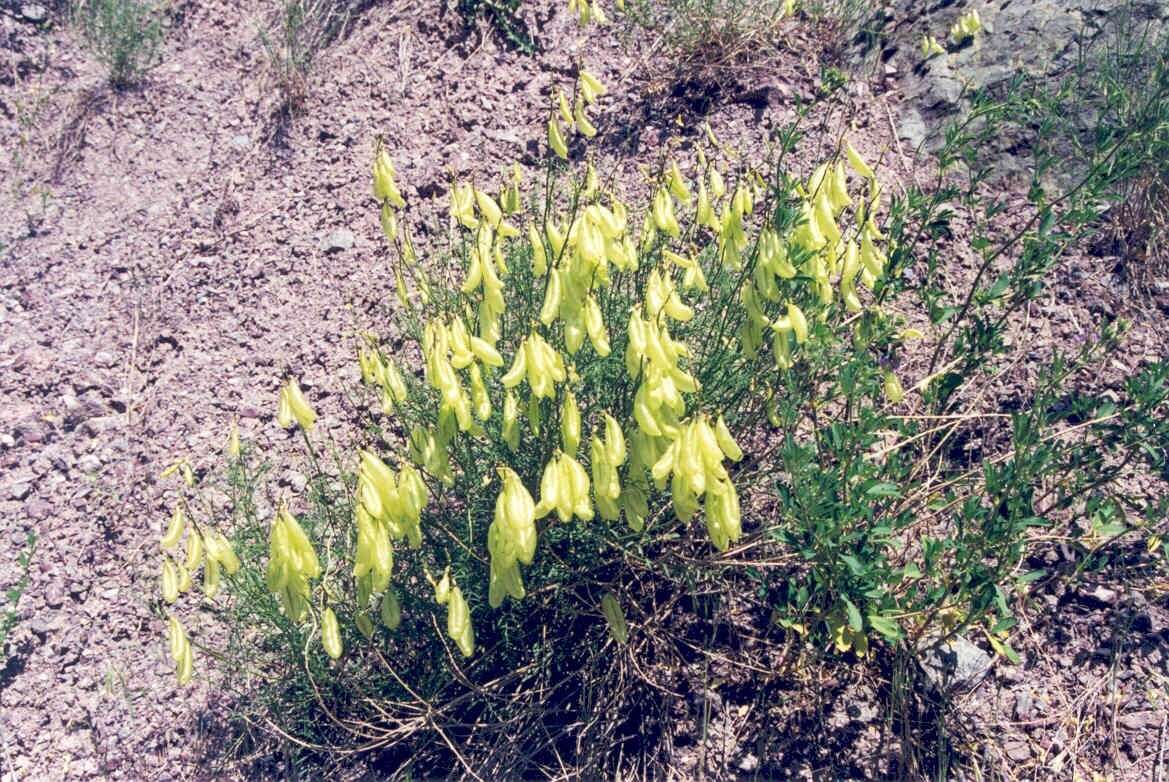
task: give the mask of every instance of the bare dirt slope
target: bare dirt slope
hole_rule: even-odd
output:
[[[342,378],[355,378],[352,334],[380,324],[390,290],[377,220],[368,198],[367,171],[375,135],[385,136],[410,200],[425,212],[442,206],[450,177],[494,177],[514,159],[536,162],[551,85],[570,82],[578,55],[616,94],[600,111],[605,153],[635,181],[637,164],[649,162],[696,104],[683,92],[672,96],[648,73],[652,48],[620,45],[613,33],[581,33],[558,4],[535,3],[527,13],[548,48],[534,60],[503,50],[491,39],[466,38],[439,2],[374,4],[358,18],[352,32],[319,55],[303,116],[282,124],[257,32],[271,3],[213,1],[178,5],[161,63],[140,89],[114,94],[67,26],[31,24],[16,7],[0,4],[0,143],[4,146],[0,222],[0,588],[17,580],[16,558],[31,530],[40,537],[7,667],[0,674],[0,763],[5,779],[183,779],[205,776],[202,715],[215,700],[203,679],[178,692],[162,639],[163,623],[152,606],[157,590],[157,540],[170,510],[166,484],[157,476],[174,459],[187,456],[199,470],[218,456],[231,417],[239,415],[241,432],[264,448],[280,448],[285,437],[273,423],[276,391],[283,371],[293,369],[327,415]],[[761,89],[726,95],[709,110],[712,126],[732,139],[756,138],[793,114],[795,100],[814,95],[816,76],[795,50]],[[890,149],[890,166],[903,177],[913,168],[895,149],[886,101],[861,88],[847,110],[873,153]],[[1156,732],[1164,713],[1149,708],[1133,730]],[[304,477],[286,472],[276,477],[296,489]],[[441,238],[422,236],[422,246],[440,247]]]

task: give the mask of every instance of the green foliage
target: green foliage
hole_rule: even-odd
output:
[[[539,48],[527,24],[519,15],[522,0],[457,0],[457,10],[468,27],[472,26],[480,19],[485,20],[491,27],[508,45],[516,50],[528,55],[534,54]]]
[[[149,69],[158,63],[163,37],[161,12],[154,4],[140,0],[82,0],[75,9],[74,17],[89,47],[99,61],[107,68],[110,83],[117,88],[124,88],[138,83]]]
[[[260,32],[260,41],[265,51],[273,79],[283,98],[283,109],[292,113],[299,111],[306,96],[308,75],[314,60],[322,49],[342,34],[354,14],[366,0],[281,0],[276,12]]]
[[[8,637],[19,621],[18,603],[29,586],[29,573],[33,556],[35,552],[37,540],[35,533],[30,532],[27,537],[25,545],[17,559],[17,566],[20,574],[16,583],[9,587],[5,595],[6,603],[0,616],[0,670],[7,661],[8,651]]]
[[[1104,173],[1112,183],[1108,193],[1113,205],[1107,220],[1127,277],[1139,287],[1148,287],[1158,278],[1169,276],[1169,165],[1169,29],[1155,35],[1150,24],[1122,14],[1082,52],[1078,68],[1065,87],[1061,111],[1080,126],[1069,130],[1077,155],[1086,160],[1107,161]]]
[[[674,0],[659,2],[647,0],[631,0],[625,4],[627,18],[634,23],[658,35],[663,47],[682,75],[716,76],[721,69],[733,66],[764,61],[775,50],[784,21],[792,16],[792,4],[787,0]]]
[[[714,143],[692,162],[690,183],[678,183],[673,161],[662,161],[652,207],[629,211],[595,173],[548,159],[543,181],[522,199],[507,179],[498,198],[455,184],[448,256],[419,263],[388,163],[380,157],[374,174],[400,302],[383,341],[362,334],[364,389],[349,389],[360,432],[340,445],[305,431],[306,487],[294,510],[321,563],[304,621],[293,621],[281,608],[265,575],[273,507],[260,508],[266,464],[247,448],[227,468],[234,542],[244,566],[230,579],[229,639],[220,654],[247,723],[274,724],[310,752],[383,749],[391,767],[427,775],[459,765],[468,773],[531,776],[565,761],[589,771],[654,773],[656,740],[669,729],[670,700],[652,673],[696,648],[735,662],[744,651],[715,641],[722,623],[747,622],[762,644],[790,644],[805,658],[829,652],[853,661],[890,649],[904,657],[955,633],[978,634],[1011,662],[1015,595],[1043,576],[1026,562],[1038,536],[1058,536],[1088,559],[1131,541],[1155,552],[1164,536],[1169,503],[1155,481],[1169,478],[1169,364],[1151,361],[1113,382],[1100,376],[1127,330],[1123,321],[1099,323],[1099,336],[1075,348],[1034,355],[1013,334],[1020,313],[1049,290],[1067,253],[1093,234],[1113,178],[1104,160],[1060,193],[1043,186],[1054,157],[1039,157],[1026,208],[1010,233],[1001,228],[1009,194],[988,188],[987,140],[1034,115],[1036,96],[1019,86],[1002,100],[976,95],[970,116],[948,129],[935,183],[893,196],[886,208],[865,163],[844,150],[808,177],[796,126],[779,134],[767,169],[740,169]],[[637,406],[641,393],[667,394],[637,353],[631,310],[647,318],[655,276],[673,281],[693,316],[669,319],[670,338],[688,346],[677,367],[698,381],[671,426],[723,415],[746,457],[725,469],[742,498],[742,535],[719,542],[711,503],[690,514],[686,487],[644,473],[679,435],[662,433],[654,458],[620,469],[621,487],[644,489],[649,513],[637,521],[623,502],[621,520],[538,517],[535,557],[521,567],[525,595],[493,607],[489,587],[505,465],[540,500],[547,465],[568,447],[561,426],[568,388],[580,409],[582,464],[595,466],[587,444],[613,415],[630,443],[650,428]],[[361,558],[354,520],[367,510],[355,445],[402,469],[417,463],[428,489],[420,545],[396,544],[389,588],[401,604],[401,625],[363,627],[384,598],[353,572]],[[602,207],[627,217],[608,240],[631,242],[637,262],[571,273],[586,227]],[[534,332],[567,364],[550,397],[507,381],[507,368]],[[480,366],[474,359],[445,375],[457,322],[493,345],[504,366],[481,369],[488,412],[458,412]],[[460,653],[434,585],[446,571],[467,601],[477,650]],[[596,300],[607,334],[574,340],[574,308]],[[325,607],[338,614],[343,652],[336,661],[321,647],[319,622]],[[866,248],[864,286],[850,288],[851,241],[888,248],[886,262]],[[541,254],[570,289],[551,318],[543,312],[553,278],[537,259]],[[508,393],[520,399],[519,441],[509,444],[503,413]],[[704,219],[691,196],[700,187],[712,191],[719,218]],[[941,264],[956,257],[968,266],[960,286],[942,282]],[[485,257],[496,271],[506,307],[491,306]],[[1002,377],[1025,358],[1034,372],[1008,387]],[[625,734],[642,737],[637,758],[616,750]],[[743,218],[743,246],[733,254],[735,212]],[[672,238],[661,208],[668,202],[680,226]],[[402,393],[385,379],[388,365],[402,372]],[[1054,122],[1033,128],[1041,151]],[[438,458],[418,446],[428,438],[446,449]],[[838,244],[813,238],[831,233],[828,220],[842,233]],[[725,196],[713,184],[722,169],[730,180]],[[803,334],[792,309],[808,314]],[[844,177],[846,159],[860,176]]]

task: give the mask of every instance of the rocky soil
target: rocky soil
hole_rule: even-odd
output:
[[[180,692],[168,660],[157,605],[157,543],[172,501],[160,471],[182,456],[202,471],[219,457],[230,419],[238,415],[242,435],[268,452],[286,448],[287,438],[274,424],[276,390],[284,369],[293,368],[327,420],[355,372],[353,334],[382,324],[391,288],[366,177],[375,136],[385,137],[411,202],[425,215],[443,207],[450,177],[493,177],[514,160],[534,165],[551,86],[569,81],[580,55],[615,95],[601,109],[602,155],[636,184],[637,166],[653,159],[683,123],[705,117],[724,138],[762,155],[756,139],[794,115],[796,102],[815,96],[820,72],[793,48],[756,82],[718,95],[694,94],[661,78],[651,40],[628,45],[614,32],[580,32],[558,3],[529,3],[525,14],[547,48],[533,60],[502,49],[494,39],[470,33],[439,3],[368,3],[347,34],[318,55],[303,113],[285,121],[257,33],[273,4],[211,0],[176,4],[161,62],[140,89],[114,93],[69,26],[22,3],[0,2],[0,419],[0,589],[19,579],[16,561],[31,531],[38,537],[30,578],[0,677],[0,779],[187,779],[221,775],[207,726],[219,702],[203,676]],[[1163,772],[1169,630],[1164,593],[1135,595],[1104,583],[1093,592],[1051,596],[1069,609],[1056,621],[1039,615],[1023,669],[989,665],[958,695],[974,757],[986,768],[1018,778],[1064,777],[1096,768],[1136,781]],[[876,681],[838,682],[836,702],[815,704],[789,734],[790,769],[811,778],[828,768],[880,775],[866,758],[888,738]],[[893,132],[906,97],[894,68],[871,81],[850,84],[831,117],[848,116],[861,147],[907,181],[915,168]],[[1053,335],[1087,330],[1101,300],[1124,307],[1105,273],[1085,267],[1071,297],[1034,316]],[[734,740],[729,766],[748,776],[760,768],[750,737],[734,729],[741,712],[730,698],[715,709],[721,752]],[[1156,317],[1138,328],[1133,356],[1158,355],[1165,332]],[[305,478],[290,470],[275,479],[295,489]],[[421,234],[421,250],[441,247],[441,236]]]

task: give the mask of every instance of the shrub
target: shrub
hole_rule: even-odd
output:
[[[307,94],[307,77],[316,55],[326,46],[342,34],[355,12],[364,4],[365,0],[281,0],[277,11],[260,32],[260,41],[265,51],[273,80],[282,98],[282,111],[293,114],[299,111]]]
[[[646,0],[632,0],[625,4],[625,15],[633,22],[659,35],[661,45],[680,74],[696,74],[701,78],[720,80],[726,75],[719,72],[731,66],[760,62],[775,47],[780,24],[795,13],[796,4],[790,0],[766,0],[762,2],[750,2],[746,0],[669,0],[659,3]]]
[[[17,571],[19,575],[16,581],[8,587],[5,593],[6,603],[0,614],[0,674],[4,671],[9,661],[9,636],[19,621],[18,603],[28,588],[30,577],[29,573],[37,542],[36,534],[29,532],[24,545],[16,560]]]
[[[154,5],[140,0],[85,0],[75,9],[75,17],[89,47],[101,63],[107,68],[110,83],[118,89],[138,83],[147,71],[158,63],[163,36],[159,11]]]
[[[637,210],[588,163],[571,165],[565,126],[587,139],[596,132],[587,112],[605,89],[583,70],[573,97],[556,96],[544,179],[528,188],[518,168],[492,188],[460,182],[451,187],[451,257],[420,260],[387,150],[376,150],[372,187],[391,252],[398,305],[394,332],[411,347],[390,352],[375,334],[362,334],[357,352],[365,391],[352,390],[361,432],[340,446],[319,436],[311,399],[290,376],[281,391],[276,420],[301,433],[310,476],[304,496],[261,506],[266,460],[232,434],[226,476],[231,518],[216,518],[182,499],[164,541],[163,602],[175,605],[202,564],[206,591],[215,596],[224,571],[231,599],[218,605],[228,636],[213,648],[203,627],[195,640],[222,661],[227,689],[244,695],[239,716],[312,752],[380,750],[387,768],[521,777],[567,769],[656,772],[671,722],[669,673],[686,649],[713,650],[720,626],[748,625],[761,642],[864,659],[885,648],[909,653],[960,632],[976,632],[1011,660],[1011,590],[1037,576],[1022,572],[1031,530],[1058,528],[1093,552],[1125,535],[1151,533],[1166,507],[1120,480],[1142,464],[1165,474],[1169,372],[1163,363],[1146,366],[1109,394],[1072,392],[1123,336],[1116,322],[1072,356],[1055,355],[1010,408],[991,392],[1009,351],[1003,332],[1011,315],[1041,293],[1061,255],[1090,219],[1091,187],[1052,202],[1034,188],[1035,215],[1022,231],[997,241],[992,223],[978,225],[971,248],[979,260],[972,281],[956,298],[937,283],[938,258],[955,248],[947,232],[956,209],[988,207],[971,151],[1005,108],[987,106],[949,136],[939,187],[885,201],[877,173],[845,142],[833,158],[798,172],[796,129],[779,134],[767,169],[746,168],[709,132],[692,160],[662,159]],[[176,613],[170,613],[171,653],[183,682],[195,671],[192,644]],[[956,444],[974,430],[985,444],[975,459]],[[740,663],[744,651],[722,644],[717,658]]]
[[[533,54],[538,48],[527,23],[521,18],[519,12],[521,5],[520,0],[458,0],[457,9],[467,27],[471,27],[480,19],[484,19],[495,32],[499,34],[507,45],[525,54]]]

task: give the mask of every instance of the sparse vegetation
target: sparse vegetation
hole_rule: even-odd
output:
[[[29,584],[29,571],[36,548],[37,538],[35,533],[30,532],[16,562],[19,575],[16,582],[9,587],[5,594],[6,603],[0,610],[0,671],[4,670],[8,662],[9,644],[9,636],[18,623],[20,616],[18,605]]]
[[[779,42],[782,25],[795,14],[797,4],[789,0],[764,0],[758,3],[747,0],[668,0],[661,2],[646,0],[631,0],[625,4],[627,18],[655,34],[664,50],[668,52],[678,74],[705,80],[722,80],[734,75],[738,66],[756,64],[766,60]]]
[[[527,24],[520,15],[521,0],[457,0],[457,9],[468,27],[473,27],[481,18],[511,47],[525,54],[533,54],[537,48],[537,44]]]
[[[158,61],[163,40],[161,9],[146,0],[80,0],[74,11],[74,18],[90,49],[98,60],[107,68],[109,81],[116,88],[124,88],[137,84]]]
[[[364,0],[280,0],[277,10],[266,27],[260,30],[260,39],[266,54],[272,79],[282,98],[282,110],[290,115],[299,112],[307,95],[309,71],[318,53],[344,31],[352,16],[363,4]]]

